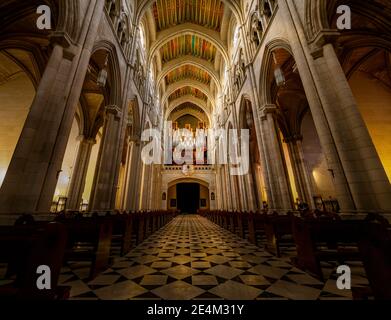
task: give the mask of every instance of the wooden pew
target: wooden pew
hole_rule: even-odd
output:
[[[236,222],[237,216],[237,212],[228,212],[226,213],[227,217],[227,231],[228,229],[231,233],[235,233],[236,229],[237,220]]]
[[[110,264],[110,252],[111,248],[113,224],[110,217],[82,217],[78,216],[77,218],[58,217],[57,220],[66,226],[68,234],[68,238],[67,247],[65,255],[65,261],[87,261],[91,262],[91,265],[89,278],[91,279],[95,278],[98,274],[106,270]]]
[[[286,215],[279,215],[275,213],[272,215],[264,215],[264,229],[266,238],[266,242],[265,249],[269,252],[277,256],[277,257],[281,257],[281,245],[293,245],[292,230],[292,224],[291,220],[292,216],[291,212]]]
[[[245,239],[247,230],[248,230],[248,213],[242,212],[244,213],[238,213],[236,216],[237,227],[236,232],[237,235],[242,238]]]
[[[320,263],[322,261],[337,261],[342,264],[346,261],[353,261],[362,260],[358,248],[358,243],[366,236],[368,229],[368,222],[363,220],[347,220],[341,221],[330,219],[306,219],[295,217],[292,220],[292,229],[297,251],[297,257],[293,258],[292,262],[299,268],[309,272],[316,276],[323,281],[323,275]]]
[[[374,296],[375,299],[380,300],[391,300],[391,230],[388,222],[382,224],[378,223],[370,223],[368,227],[368,234],[359,244],[359,249],[368,280],[372,291],[370,294]]]
[[[0,260],[2,261],[15,263],[11,274],[15,273],[17,279],[10,284],[0,287],[0,299],[64,300],[69,298],[70,287],[59,286],[58,283],[65,251],[67,235],[65,226],[59,223],[47,223],[43,224],[18,225],[11,227],[0,227]],[[39,290],[37,286],[37,280],[40,275],[36,273],[39,266],[48,266],[50,269],[50,281],[51,289],[47,290]]]
[[[253,244],[255,245],[259,245],[258,237],[263,237],[265,228],[264,225],[266,217],[266,215],[258,213],[252,213],[254,212],[247,214],[248,218],[248,241]]]
[[[131,215],[127,213],[117,213],[111,217],[113,225],[112,238],[112,247],[119,247],[120,255],[123,256],[127,254],[131,250],[132,244],[132,227],[133,221]]]
[[[135,214],[134,220],[135,224],[134,225],[136,233],[136,244],[138,245],[144,241],[146,232],[145,231],[145,213],[143,212],[139,212]]]

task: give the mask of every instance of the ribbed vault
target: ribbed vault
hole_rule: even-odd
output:
[[[155,79],[156,92],[160,93],[160,101],[165,120],[177,108],[185,106],[189,115],[191,108],[202,110],[208,120],[212,119],[212,114],[215,107],[217,97],[221,96],[222,85],[221,72],[231,61],[228,53],[227,32],[233,15],[240,24],[241,19],[240,12],[240,0],[140,0],[138,3],[136,15],[140,21],[144,18],[143,23],[148,26],[147,64],[149,70],[156,70]]]

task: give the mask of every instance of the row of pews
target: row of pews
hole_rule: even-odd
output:
[[[168,223],[176,216],[178,212],[170,211],[136,212],[95,212],[91,213],[71,212],[62,212],[49,222],[36,221],[32,215],[24,215],[18,218],[13,226],[0,226],[0,264],[4,264],[7,268],[5,278],[10,282],[6,285],[0,287],[0,298],[23,299],[42,299],[63,300],[69,298],[70,288],[59,286],[58,282],[62,267],[67,263],[79,261],[90,262],[90,268],[89,279],[91,280],[110,267],[114,256],[125,256],[129,251]],[[36,284],[41,274],[37,273],[39,266],[50,266],[50,290],[40,290]]]
[[[362,261],[371,287],[371,293],[358,289],[352,291],[355,298],[366,298],[371,295],[378,299],[391,299],[391,228],[388,220],[380,215],[371,213],[364,219],[343,219],[337,214],[317,211],[289,212],[284,214],[263,212],[254,213],[215,211],[209,211],[203,215],[217,224],[256,245],[262,246],[269,252],[278,257],[281,257],[281,248],[289,248],[296,252],[295,256],[291,258],[293,265],[313,275],[324,282],[321,262],[337,262],[340,266],[350,261]]]

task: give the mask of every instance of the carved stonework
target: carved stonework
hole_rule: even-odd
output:
[[[110,106],[106,106],[105,109],[106,115],[112,114],[116,117],[120,118],[122,116],[122,112],[121,108],[115,105],[108,105]]]

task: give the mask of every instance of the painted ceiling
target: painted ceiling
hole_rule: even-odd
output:
[[[187,86],[177,90],[173,93],[170,95],[169,99],[168,99],[170,103],[175,100],[181,98],[181,97],[190,95],[194,97],[205,101],[206,102],[207,101],[207,97],[204,93],[197,89],[189,86]]]
[[[217,50],[215,46],[209,42],[194,35],[183,35],[172,40],[168,42],[160,48],[160,53],[162,58],[162,62],[165,63],[176,58],[183,56],[192,56],[204,59],[213,63],[214,62]]]
[[[170,90],[168,99],[163,101],[170,105],[174,100],[181,99],[183,103],[187,101],[186,110],[191,110],[198,107],[191,103],[192,97],[200,99],[205,106],[215,106],[215,98],[220,86],[219,75],[216,69],[221,67],[221,57],[222,53],[210,36],[218,42],[223,43],[226,36],[222,34],[231,16],[228,9],[222,0],[154,0],[149,12],[147,22],[149,26],[155,25],[155,29],[151,30],[153,57],[160,60],[156,63],[159,74],[158,86],[162,85],[162,96],[167,97],[166,90]],[[175,86],[179,81],[183,87],[173,92],[170,87],[180,88]],[[199,66],[205,63],[205,68]],[[212,110],[206,110],[208,115]],[[185,24],[184,28],[178,27]],[[165,110],[170,109],[165,105]],[[173,33],[169,32],[174,29]]]
[[[224,12],[224,4],[219,0],[157,0],[153,6],[153,12],[157,29],[159,31],[184,23],[194,23],[214,30],[220,32],[221,24]]]
[[[165,79],[166,81],[166,85],[168,86],[176,82],[187,79],[194,80],[195,80],[206,85],[210,85],[211,79],[211,77],[208,72],[202,70],[197,67],[189,65],[185,65],[185,66],[180,67],[172,71],[167,75]]]

